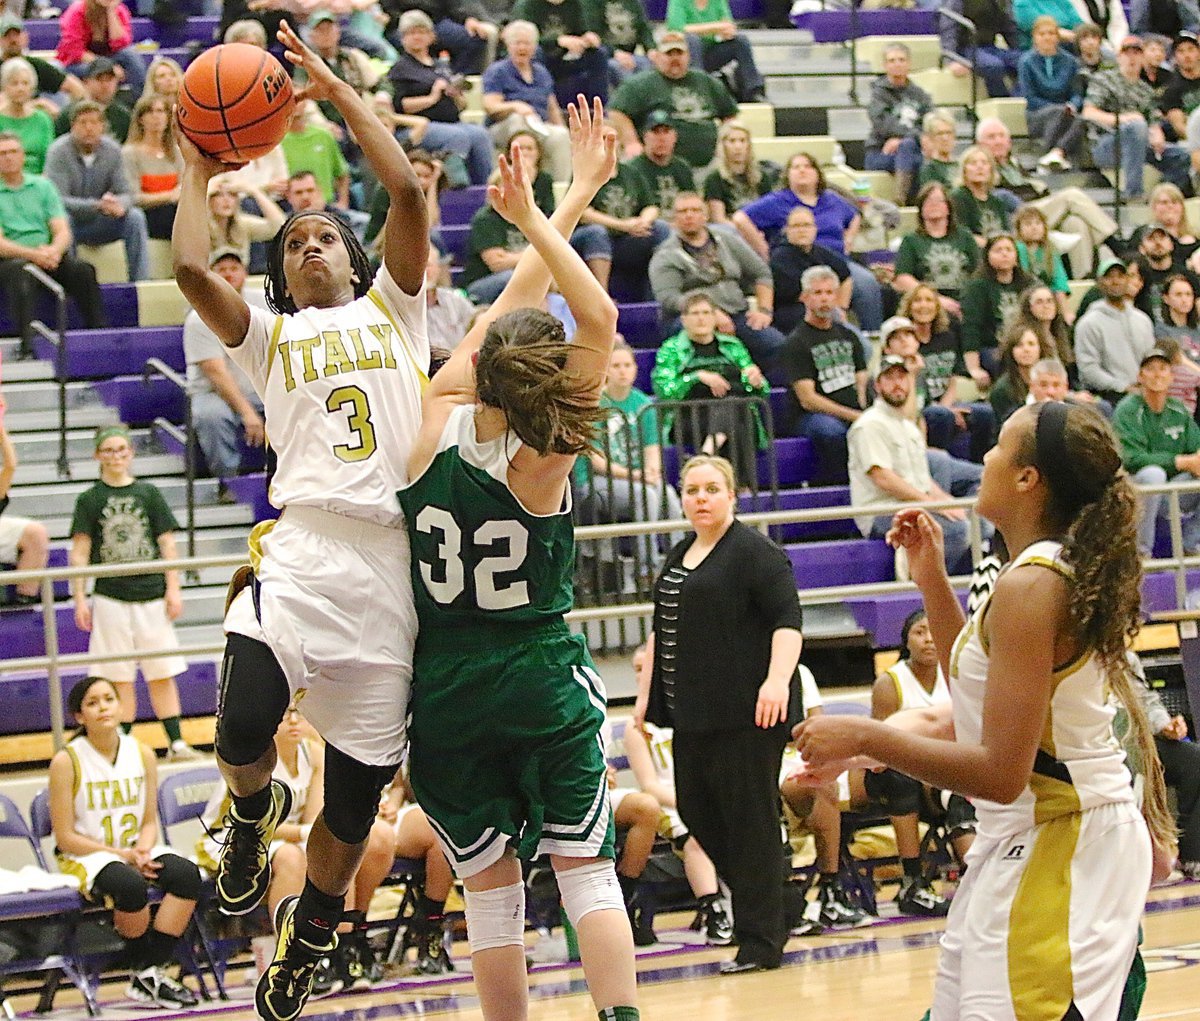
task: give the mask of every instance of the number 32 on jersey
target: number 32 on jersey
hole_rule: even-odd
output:
[[[450,511],[428,504],[416,516],[416,530],[421,533],[440,535],[437,564],[420,562],[421,576],[428,592],[437,603],[448,607],[465,592],[467,572],[471,573],[476,603],[480,609],[494,611],[515,609],[529,603],[528,583],[524,579],[501,583],[497,576],[519,572],[528,552],[528,531],[516,520],[490,520],[479,526],[469,538],[469,545],[464,549],[464,535]]]

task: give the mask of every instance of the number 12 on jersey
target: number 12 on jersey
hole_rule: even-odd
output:
[[[431,597],[441,605],[448,606],[462,595],[466,587],[466,572],[471,569],[476,603],[480,609],[494,611],[515,609],[529,603],[528,582],[523,580],[498,585],[496,576],[518,571],[524,562],[528,551],[528,531],[516,520],[490,520],[479,526],[470,538],[470,547],[464,551],[462,530],[450,512],[441,507],[426,505],[416,516],[416,531],[426,534],[440,533],[437,565],[422,560],[420,564],[421,577]]]

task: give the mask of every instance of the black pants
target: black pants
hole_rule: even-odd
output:
[[[767,731],[752,727],[715,733],[674,732],[674,751],[678,813],[706,852],[732,892],[735,936],[739,945],[737,959],[778,967],[787,935],[783,898],[783,869],[778,782],[783,750],[787,740],[786,728],[778,726]]]
[[[48,275],[62,285],[68,296],[74,299],[88,328],[102,328],[108,324],[94,267],[67,252],[55,270],[49,271]],[[0,259],[0,293],[7,295],[10,317],[20,333],[23,351],[28,351],[31,340],[30,324],[33,319],[35,296],[42,289],[23,268],[29,260],[19,258]]]
[[[1155,742],[1164,770],[1166,784],[1175,789],[1177,798],[1179,837],[1179,859],[1188,862],[1200,861],[1200,746],[1195,743],[1171,740],[1156,736]]]

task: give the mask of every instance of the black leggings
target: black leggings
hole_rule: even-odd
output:
[[[291,700],[287,679],[270,648],[263,643],[236,633],[229,633],[223,662],[218,709],[216,749],[221,759],[232,766],[246,765],[258,760],[270,746]],[[383,766],[364,764],[327,742],[325,763],[323,819],[327,828],[340,842],[357,845],[366,839],[377,811],[380,793],[394,775],[400,763]],[[346,711],[355,711],[349,704]]]
[[[92,893],[97,897],[110,899],[115,910],[130,913],[141,911],[148,904],[148,887],[152,883],[165,893],[186,900],[195,901],[199,893],[201,881],[198,868],[194,863],[174,853],[165,853],[155,859],[162,867],[154,880],[148,880],[127,862],[113,862],[105,866],[97,875],[92,886]]]

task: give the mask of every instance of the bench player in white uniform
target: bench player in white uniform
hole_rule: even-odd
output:
[[[421,186],[400,146],[367,105],[284,22],[278,34],[290,61],[307,75],[306,97],[333,102],[391,200],[383,235],[383,264],[372,280],[364,251],[351,232],[329,213],[308,211],[290,215],[270,247],[266,298],[275,315],[253,307],[208,266],[208,236],[193,225],[204,222],[208,180],[229,168],[204,156],[184,138],[179,228],[172,237],[176,276],[183,293],[251,380],[263,401],[278,464],[270,499],[284,511],[278,525],[261,539],[252,579],[239,572],[225,623],[227,638],[216,739],[218,760],[234,798],[230,830],[217,881],[219,903],[228,914],[247,913],[261,900],[269,884],[268,849],[276,823],[288,814],[286,786],[270,781],[276,755],[272,736],[288,705],[294,702],[327,742],[324,807],[310,834],[307,883],[298,900],[279,905],[277,955],[258,984],[256,1007],[267,1021],[293,1021],[304,1005],[318,960],[334,950],[346,892],[358,869],[382,791],[402,761],[416,624],[409,568],[409,548],[395,491],[406,482],[407,459],[420,419],[420,395],[429,365],[423,285],[429,227]]]
[[[90,677],[77,682],[68,695],[68,708],[82,728],[79,733],[51,759],[49,775],[50,813],[60,871],[78,879],[82,893],[91,900],[112,904],[114,929],[125,939],[132,969],[125,995],[143,1004],[178,1009],[196,1005],[194,994],[164,971],[194,911],[201,881],[196,865],[159,842],[155,756],[151,751],[120,729],[120,700],[113,683],[105,679]],[[152,924],[146,887],[153,882],[164,894]]]
[[[881,721],[822,718],[796,728],[801,754],[817,770],[863,755],[975,800],[978,834],[968,857],[968,871],[951,907],[931,1013],[933,1021],[1114,1021],[1135,949],[1138,925],[1151,878],[1151,844],[1170,844],[1172,827],[1151,735],[1126,669],[1125,643],[1139,623],[1141,564],[1136,541],[1137,502],[1110,427],[1092,409],[1050,401],[1014,413],[986,458],[977,509],[996,524],[1013,556],[988,599],[967,622],[944,570],[940,528],[933,517],[917,508],[898,513],[888,540],[906,549],[913,578],[922,592],[953,700],[949,710],[926,709],[927,722],[914,732]],[[1137,810],[1123,751],[1113,735],[1110,690],[1129,715],[1143,762],[1150,763],[1143,812]]]
[[[929,791],[924,784],[893,769],[880,772],[868,770],[863,773],[863,785],[868,798],[888,810],[904,875],[895,901],[902,914],[935,917],[946,915],[950,903],[936,892],[921,862],[919,822],[923,808],[945,824],[955,853],[963,860],[974,838],[975,818],[971,804],[959,794]],[[950,704],[950,695],[924,608],[912,611],[903,623],[900,638],[900,659],[877,678],[872,691],[871,717],[884,721],[899,711],[930,708]]]

